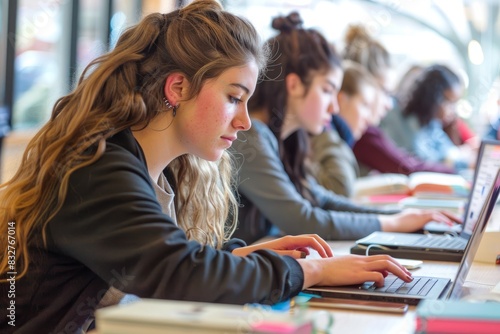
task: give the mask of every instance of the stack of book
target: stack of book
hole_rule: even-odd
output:
[[[424,300],[418,306],[416,312],[416,328],[415,333],[440,334],[464,334],[468,333],[483,334],[489,334],[500,333],[500,302],[475,302],[459,300]]]
[[[272,333],[295,334],[308,334],[313,333],[313,319],[306,315],[300,316],[294,315],[289,312],[278,312],[262,307],[254,307],[234,305],[150,299],[143,299],[133,303],[108,307],[96,311],[96,327],[99,334],[163,334],[168,333],[172,334],[199,333],[207,334],[234,333],[253,333],[257,334]]]
[[[372,175],[360,178],[356,182],[354,189],[354,200],[360,203],[376,205],[397,205],[401,208],[417,208],[446,209],[457,214],[462,213],[465,202],[470,192],[471,185],[463,176],[458,175],[430,172],[415,172],[408,176],[401,174],[390,174],[392,173]]]
[[[355,186],[354,197],[358,197],[378,195],[402,195],[426,198],[466,198],[470,191],[470,182],[466,180],[463,176],[456,174],[450,174],[431,172],[416,172],[407,176],[403,174],[393,174],[389,173],[372,175],[359,178],[356,182]]]

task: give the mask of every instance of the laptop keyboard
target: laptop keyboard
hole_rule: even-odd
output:
[[[464,249],[467,243],[466,239],[459,237],[443,237],[439,236],[437,237],[433,237],[423,236],[416,241],[414,245],[419,246],[428,247],[451,248],[459,248]]]
[[[414,277],[414,281],[407,283],[395,276],[390,276],[385,279],[384,287],[378,287],[372,282],[367,282],[359,287],[361,289],[373,291],[391,293],[395,294],[416,295],[423,296],[427,295],[430,290],[435,284],[438,280],[436,278],[426,277]]]

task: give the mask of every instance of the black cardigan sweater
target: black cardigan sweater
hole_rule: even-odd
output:
[[[9,325],[5,307],[10,301],[7,297],[10,285],[0,284],[1,315],[0,333],[81,333],[83,324],[93,317],[97,305],[110,286],[139,297],[239,304],[254,302],[272,304],[293,296],[301,290],[304,278],[300,265],[292,257],[280,256],[273,252],[262,250],[245,257],[232,256],[230,250],[240,242],[231,242],[231,249],[217,250],[186,239],[185,233],[163,214],[150,181],[143,152],[130,131],[126,130],[109,139],[104,155],[92,165],[79,169],[72,174],[63,207],[47,225],[47,247],[43,246],[41,232],[34,234],[30,249],[30,267],[27,275],[15,283],[15,328]]]

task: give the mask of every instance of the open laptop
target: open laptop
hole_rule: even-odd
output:
[[[462,260],[450,290],[447,289],[451,279],[434,277],[413,276],[414,280],[408,284],[393,275],[386,276],[384,286],[379,288],[374,285],[374,282],[366,282],[360,285],[355,285],[335,287],[328,287],[316,286],[305,290],[305,292],[329,298],[355,299],[394,302],[416,305],[423,299],[458,299],[462,297],[462,291],[464,283],[476,253],[485,228],[498,198],[500,190],[500,170],[496,175],[492,189],[487,193],[485,204],[478,215],[476,228],[472,227],[473,229],[470,236],[470,241],[466,246]]]
[[[490,193],[490,197],[487,201],[488,205],[485,206],[483,216],[481,216],[479,222],[475,228],[465,251],[465,254],[459,266],[459,269],[447,296],[447,299],[452,299],[456,300],[465,296],[466,292],[463,286],[468,273],[478,249],[489,219],[498,199],[500,191],[500,171],[499,169],[493,188]]]
[[[500,141],[483,141],[480,147],[476,164],[474,179],[467,207],[459,233],[433,234],[375,232],[362,239],[357,240],[355,245],[351,249],[352,254],[388,254],[400,258],[427,260],[452,261],[459,262],[462,258],[480,212],[485,203],[486,198],[495,181],[496,174],[500,167]]]

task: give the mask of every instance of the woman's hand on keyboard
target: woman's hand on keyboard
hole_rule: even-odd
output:
[[[369,281],[373,281],[378,287],[383,286],[385,278],[390,272],[406,282],[411,282],[413,279],[411,273],[393,258],[387,255],[359,256],[361,255],[346,255],[320,259],[302,259],[298,260],[303,269],[305,278],[304,285],[304,289],[314,285],[325,286],[335,286],[359,284]]]
[[[379,215],[382,231],[391,232],[413,232],[421,230],[428,222],[434,221],[452,226],[455,223],[462,223],[461,218],[451,212],[438,210],[420,209],[405,209],[399,213],[390,215]]]

